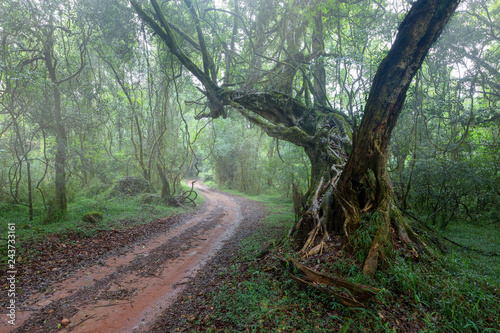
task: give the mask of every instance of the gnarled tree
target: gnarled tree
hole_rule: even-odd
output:
[[[359,128],[343,113],[329,106],[326,100],[322,63],[314,60],[320,57],[327,57],[321,39],[321,8],[315,18],[308,21],[293,13],[293,8],[309,6],[314,9],[320,2],[293,0],[289,15],[276,15],[276,26],[260,27],[258,17],[254,35],[242,24],[252,46],[253,54],[244,82],[218,83],[218,69],[207,45],[205,33],[211,22],[204,16],[208,11],[218,11],[212,8],[200,8],[190,0],[183,0],[194,26],[194,38],[167,19],[168,3],[162,9],[156,0],[150,0],[152,9],[145,8],[136,1],[130,1],[139,16],[165,43],[182,65],[201,82],[209,110],[198,117],[226,117],[229,108],[237,110],[271,136],[303,147],[311,162],[311,187],[308,192],[309,205],[293,230],[295,236],[302,239],[302,251],[306,252],[330,233],[340,234],[351,248],[364,252],[364,273],[373,273],[390,248],[391,224],[401,240],[424,250],[425,246],[403,220],[393,204],[393,193],[387,170],[390,138],[404,103],[409,86],[429,50],[442,31],[458,5],[460,0],[419,0],[413,4],[399,28],[396,38],[387,55],[379,66],[372,85]],[[275,65],[263,75],[258,75],[263,69],[257,58],[267,59],[263,37],[267,30],[279,30],[282,43],[276,50]],[[312,22],[314,40],[312,49],[302,48],[298,36],[306,31],[308,22]],[[356,243],[356,237],[363,229],[372,234],[372,244],[361,249]],[[259,79],[268,83],[268,89],[257,91],[248,84]],[[303,83],[293,97],[294,84],[301,76]],[[232,12],[228,10],[219,10],[239,18],[244,22],[237,9]],[[234,48],[224,51],[234,59],[238,53]],[[200,57],[201,68],[193,57],[197,52]],[[310,94],[314,99],[314,103],[310,103]],[[289,36],[290,30],[298,33]]]

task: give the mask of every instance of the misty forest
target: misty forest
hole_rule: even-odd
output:
[[[0,332],[499,332],[500,323],[500,0],[5,0],[0,5],[0,198],[2,285]]]

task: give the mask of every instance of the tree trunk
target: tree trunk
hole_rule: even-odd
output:
[[[56,142],[55,167],[55,187],[54,208],[56,211],[52,212],[57,216],[65,213],[67,209],[66,186],[66,160],[67,138],[62,116],[61,103],[61,96],[56,75],[56,65],[53,61],[53,42],[52,37],[53,32],[51,31],[47,39],[46,48],[44,52],[44,59],[52,85],[54,104],[54,112],[53,110],[55,124]]]
[[[55,169],[56,173],[55,178],[55,200],[56,206],[63,215],[67,209],[66,184],[66,157],[67,141],[66,132],[63,123],[62,124],[60,94],[55,101],[56,137],[56,146]],[[53,89],[59,92],[57,87]]]
[[[158,175],[162,184],[161,193],[161,198],[164,199],[168,199],[171,195],[170,183],[169,182],[166,176],[165,168],[160,165],[162,164],[158,163],[157,162],[157,167]]]
[[[26,154],[27,173],[28,187],[28,204],[29,216],[29,220],[31,223],[34,219],[33,199],[32,179],[30,163],[28,158]]]
[[[408,243],[412,242],[424,246],[404,222],[393,204],[393,192],[387,169],[391,134],[403,106],[409,86],[414,76],[419,69],[428,51],[441,32],[458,5],[459,0],[420,0],[414,4],[400,27],[396,39],[387,56],[379,67],[374,80],[352,151],[340,178],[338,185],[334,188],[335,194],[331,207],[335,214],[334,219],[344,222],[344,233],[353,249],[360,251],[367,250],[358,248],[355,237],[362,232],[369,232],[373,240],[364,261],[364,272],[370,274],[376,270],[380,257],[385,258],[391,245],[390,238],[391,223],[402,240]],[[368,230],[363,230],[365,225]]]
[[[317,10],[315,18],[315,23],[312,38],[313,39],[312,44],[313,51],[312,60],[314,61],[313,80],[313,84],[315,95],[314,101],[319,104],[323,106],[327,106],[326,85],[326,73],[324,65],[324,60],[322,56],[324,53],[325,47],[324,47],[323,24],[323,15],[321,10]]]

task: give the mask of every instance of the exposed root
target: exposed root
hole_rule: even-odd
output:
[[[391,219],[397,235],[406,247],[415,248],[413,249],[417,251],[415,256],[419,257],[418,252],[424,253],[434,258],[435,254],[431,249],[424,241],[411,227],[408,223],[403,217],[400,212],[396,207],[391,210]]]
[[[381,202],[377,202],[371,194],[362,206],[357,206],[360,202],[357,194],[349,183],[340,188],[337,183],[339,173],[338,166],[334,166],[333,171],[337,172],[332,181],[326,181],[322,177],[310,201],[311,205],[298,221],[293,231],[299,243],[298,253],[304,258],[323,252],[325,245],[325,240],[329,232],[338,232],[347,238],[346,246],[352,250],[360,250],[367,254],[364,260],[362,270],[365,275],[373,275],[377,269],[387,263],[392,255],[393,246],[391,242],[391,236],[395,236],[413,258],[418,258],[424,253],[434,256],[432,251],[403,218],[400,211],[394,206],[391,194]],[[361,226],[363,217],[368,215],[379,214],[380,218],[375,222],[370,221],[370,230],[366,230],[372,239],[370,247],[361,244],[351,247]],[[373,181],[367,176],[366,186],[370,185]],[[391,234],[391,225],[396,233]]]
[[[321,228],[319,221],[318,222],[313,229],[309,234],[308,238],[303,245],[302,249],[298,252],[301,253],[306,253],[307,249],[313,245],[318,234]]]
[[[384,261],[388,260],[385,251],[391,247],[389,242],[391,235],[390,226],[394,228],[396,238],[403,246],[413,259],[420,258],[424,254],[434,257],[435,255],[431,249],[424,241],[412,228],[402,216],[400,212],[396,207],[392,207],[389,214],[385,214],[384,221],[378,230],[374,238],[368,254],[363,265],[363,273],[367,275],[372,275],[376,270],[382,259]]]
[[[314,247],[302,256],[302,258],[307,258],[311,256],[320,253],[318,254],[322,254],[326,244],[324,241],[328,236],[328,234],[326,231],[325,234],[319,244]]]
[[[383,252],[388,245],[389,247],[388,241],[390,236],[389,221],[385,220],[379,228],[373,240],[372,244],[370,248],[367,256],[363,265],[363,273],[366,275],[373,275],[377,269],[379,262],[379,258],[383,256]]]
[[[337,186],[338,181],[340,178],[342,172],[345,165],[345,162],[344,164],[334,165],[332,165],[331,169],[334,173],[335,171],[335,178],[334,176],[331,183],[334,188]]]
[[[322,216],[320,216],[321,205],[320,204],[320,198],[323,193],[324,179],[322,177],[312,199],[312,206],[308,212],[302,218],[302,219],[309,215],[312,219],[314,226],[310,232],[309,232],[307,240],[304,243],[301,250],[298,252],[306,253],[307,249],[314,244],[316,237],[320,231],[326,232],[323,227],[321,222]],[[301,221],[298,222],[301,223]]]
[[[338,188],[334,185],[339,175],[332,181],[325,182],[322,177],[311,200],[311,205],[309,209],[301,218],[295,226],[295,231],[302,230],[310,230],[301,245],[299,253],[307,256],[311,253],[317,250],[319,236],[322,236],[320,243],[328,236],[328,231],[335,231],[347,236],[349,235],[349,228],[354,223],[359,224],[359,218],[357,218],[356,209],[347,199],[340,195]],[[338,201],[336,205],[334,201]]]
[[[349,238],[352,231],[359,226],[360,220],[360,213],[358,208],[354,205],[345,197],[341,195],[339,191],[336,191],[336,195],[338,200],[339,200],[338,205],[342,210],[343,214],[343,227],[344,235]]]
[[[377,239],[375,239],[370,249],[367,257],[364,263],[363,268],[363,273],[366,275],[373,275],[375,272],[378,265],[378,261],[380,245]]]

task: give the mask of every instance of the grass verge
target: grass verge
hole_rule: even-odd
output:
[[[264,226],[242,242],[238,253],[220,275],[224,277],[217,288],[204,302],[208,312],[198,324],[202,331],[245,332],[500,332],[500,258],[496,256],[486,256],[465,251],[450,246],[448,253],[433,263],[424,263],[400,256],[386,270],[378,272],[373,278],[368,278],[362,274],[356,260],[337,252],[333,261],[327,252],[301,261],[311,268],[354,282],[381,288],[381,293],[360,309],[347,308],[335,301],[328,287],[312,287],[300,288],[290,275],[280,264],[276,257],[296,257],[292,243],[278,243],[286,234],[293,219],[291,204],[285,199],[267,196],[246,196],[264,202],[272,213],[266,218]],[[492,251],[500,249],[500,230],[457,225],[449,229],[446,236],[461,242],[470,247]],[[264,243],[270,247],[270,254],[262,256]],[[486,239],[489,243],[484,247]]]

